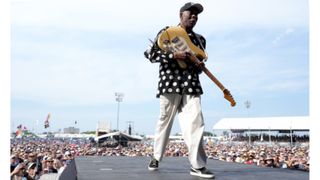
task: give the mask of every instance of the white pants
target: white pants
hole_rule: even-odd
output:
[[[154,141],[154,156],[157,160],[161,160],[165,151],[169,138],[170,133],[175,116],[178,111],[178,117],[184,140],[188,148],[189,155],[188,155],[190,163],[193,168],[200,168],[205,167],[206,163],[206,155],[203,146],[202,142],[203,138],[204,124],[202,112],[201,107],[201,101],[200,96],[196,95],[186,95],[170,94],[160,95],[160,116],[156,127]]]

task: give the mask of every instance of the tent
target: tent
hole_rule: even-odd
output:
[[[133,136],[125,133],[119,132],[112,132],[114,133],[110,133],[99,136],[95,138],[95,140],[98,144],[102,144],[103,143],[107,146],[111,147],[115,147],[119,145],[119,143],[123,146],[127,146],[128,141],[141,141],[142,139],[142,137],[138,136]]]
[[[230,130],[234,132],[239,131],[270,131],[268,130],[275,131],[309,131],[310,127],[310,121],[308,116],[293,116],[291,117],[259,117],[251,118],[253,117],[247,118],[224,118],[222,119],[213,126],[214,131],[215,130]]]

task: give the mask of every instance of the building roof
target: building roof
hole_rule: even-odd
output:
[[[250,117],[244,118],[224,118],[217,122],[213,127],[214,130],[222,129],[239,130],[283,130],[304,131],[309,131],[310,127],[309,122],[310,124],[309,116],[295,116],[291,117],[258,117],[254,118]]]
[[[96,141],[103,139],[114,138],[117,140],[119,140],[121,137],[121,141],[140,141],[143,139],[139,136],[130,135],[125,133],[124,133],[117,131],[119,132],[115,132],[102,135],[95,138]]]

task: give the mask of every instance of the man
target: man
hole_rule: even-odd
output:
[[[160,49],[157,40],[159,36],[166,28],[160,31],[152,47],[145,52],[145,56],[153,63],[160,63],[159,70],[159,79],[157,97],[160,98],[160,116],[156,126],[154,142],[154,154],[147,169],[152,170],[157,170],[167,145],[174,118],[177,112],[183,136],[188,149],[188,155],[191,166],[190,173],[192,175],[207,178],[214,178],[214,174],[205,168],[207,158],[202,143],[203,139],[204,123],[201,107],[200,96],[203,93],[199,79],[199,74],[201,73],[200,66],[204,65],[202,61],[195,64],[187,60],[191,54],[186,51],[181,51],[171,52]],[[200,35],[193,32],[193,29],[197,22],[198,18],[198,14],[202,12],[203,8],[201,4],[188,2],[180,10],[180,21],[179,26],[187,32],[193,44],[203,50],[204,50],[206,43],[205,38]],[[187,64],[187,68],[185,69],[179,67],[178,61],[183,62]]]
[[[57,170],[55,166],[54,168],[54,159],[52,157],[48,157],[45,161],[44,170],[43,169],[44,173],[58,173],[58,168]]]

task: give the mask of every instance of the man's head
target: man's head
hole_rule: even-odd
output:
[[[180,25],[188,31],[192,31],[193,27],[196,25],[198,18],[198,14],[202,12],[203,10],[203,6],[201,5],[202,4],[189,2],[185,4],[180,8]]]
[[[29,153],[28,155],[28,159],[31,163],[32,162],[36,160],[36,154],[33,153]]]
[[[30,165],[28,165],[27,171],[29,176],[34,177],[36,173],[36,164],[34,163],[30,163]]]
[[[201,5],[202,4],[189,2],[185,4],[180,8],[180,13],[181,13],[188,10],[192,9],[192,8],[197,10],[199,15],[203,10],[203,6]]]
[[[54,159],[52,157],[48,157],[46,160],[47,166],[49,167],[53,167],[53,165]]]

